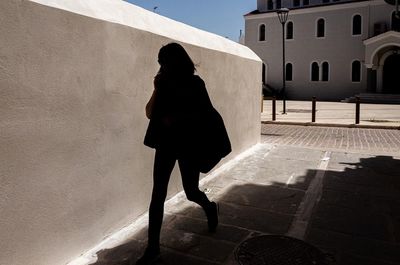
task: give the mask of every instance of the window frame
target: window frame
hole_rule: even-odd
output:
[[[267,10],[273,10],[274,8],[274,1],[272,0],[267,0]]]
[[[321,67],[321,72],[320,81],[325,82],[329,82],[330,80],[330,65],[328,61],[323,61],[321,64],[320,69]],[[328,79],[324,80],[324,75],[325,71],[323,70],[325,70],[324,65],[327,65],[327,78]]]
[[[361,36],[363,31],[363,20],[361,14],[355,13],[357,14],[353,14],[351,22],[351,35],[357,37],[357,36]],[[357,16],[361,17],[360,18],[359,32],[361,33],[355,34],[354,33],[355,25],[354,21]]]
[[[318,18],[316,20],[315,26],[316,25],[315,37],[319,39],[324,39],[326,36],[326,19],[322,17]],[[318,36],[319,30],[319,21],[323,21],[323,36]]]
[[[318,62],[316,61],[312,61],[310,65],[310,82],[317,82],[321,81],[319,80],[320,76],[320,67]],[[317,72],[314,76],[314,74],[313,69],[314,71],[313,65],[316,65],[317,67]],[[316,76],[317,78],[317,80],[313,80],[313,77]]]
[[[267,40],[266,24],[264,23],[262,23],[258,25],[258,39],[257,37],[258,42],[266,42]],[[264,28],[263,32],[264,36],[262,37],[264,37],[262,41],[261,38],[261,29],[262,25]]]
[[[293,63],[291,62],[286,62],[285,67],[285,81],[292,82],[293,80]],[[288,77],[288,68],[289,64],[291,68],[290,75],[291,79],[290,80],[286,77]]]
[[[288,21],[285,26],[286,28],[285,40],[293,40],[294,38],[294,25],[293,21]],[[288,38],[289,29],[288,31],[288,29],[290,23],[291,25],[291,38]]]
[[[360,59],[354,59],[353,61],[352,59],[351,65],[351,69],[350,74],[351,82],[354,83],[361,83],[362,79],[362,64]],[[359,63],[359,79],[358,81],[354,81],[353,79],[354,71],[353,73],[354,68],[353,70],[353,65],[356,61],[357,62]]]
[[[275,0],[275,9],[278,9],[282,8],[282,0]],[[279,2],[279,6],[278,4]]]

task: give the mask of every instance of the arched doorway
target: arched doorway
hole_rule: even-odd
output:
[[[392,94],[400,94],[400,54],[396,53],[393,53],[393,54],[386,58],[383,68],[383,87],[382,91],[383,93]]]

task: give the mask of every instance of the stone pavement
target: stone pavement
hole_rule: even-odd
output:
[[[166,203],[166,213],[162,233],[162,259],[156,264],[175,265],[227,265],[240,264],[235,260],[234,252],[241,242],[251,237],[264,234],[275,234],[292,236],[307,241],[332,257],[332,264],[349,265],[389,265],[400,264],[400,130],[374,130],[357,128],[329,128],[263,124],[261,143],[201,181],[201,187],[211,199],[220,204],[220,226],[215,234],[208,233],[205,216],[199,207],[185,200],[184,194],[179,194]],[[116,238],[110,246],[104,245],[103,250],[96,252],[98,260],[91,264],[104,265],[122,265],[134,263],[144,249],[146,242],[146,222],[145,217],[142,222],[135,225],[133,231],[119,241]]]

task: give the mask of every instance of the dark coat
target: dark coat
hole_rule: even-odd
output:
[[[231,145],[222,118],[212,105],[206,89],[204,81],[198,75],[192,75],[185,78],[165,78],[161,75],[158,75],[155,80],[155,84],[156,94],[151,117],[144,141],[144,144],[152,148],[165,148],[177,154],[177,158],[183,157],[192,159],[198,164],[200,172],[207,172],[213,168],[221,159],[231,152]]]

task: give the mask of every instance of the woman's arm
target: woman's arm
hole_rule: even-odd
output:
[[[156,94],[156,89],[154,89],[152,95],[145,108],[146,116],[149,119],[151,119],[153,110],[154,109],[154,105]]]

